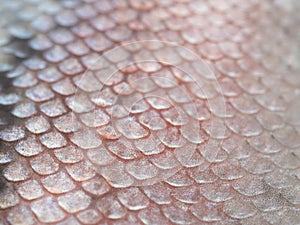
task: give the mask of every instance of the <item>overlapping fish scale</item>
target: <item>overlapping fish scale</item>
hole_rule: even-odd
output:
[[[25,118],[30,117],[36,113],[36,108],[35,104],[31,101],[25,101],[19,104],[15,105],[11,112],[12,114],[13,115],[18,118]]]
[[[138,216],[141,221],[145,224],[155,224],[153,223],[160,225],[167,224],[168,222],[166,218],[163,215],[161,211],[158,207],[153,206],[149,206],[149,207],[143,210],[139,211],[139,212]]]
[[[96,210],[92,209],[87,209],[87,210],[77,213],[77,217],[79,221],[85,224],[94,224],[98,222],[103,218],[101,214],[99,214]]]
[[[70,176],[65,173],[67,172],[62,171],[58,171],[58,172],[52,175],[46,176],[45,178],[41,179],[41,182],[44,188],[51,193],[53,193],[58,194],[67,192],[73,190],[75,187],[75,185]]]
[[[170,205],[164,206],[162,207],[162,211],[164,215],[171,223],[178,224],[195,224],[197,223],[197,219],[189,212],[189,210],[188,206],[179,202],[176,204],[177,203]]]
[[[44,102],[48,100],[52,99],[56,96],[54,94],[48,86],[42,83],[39,84],[29,89],[27,89],[25,93],[26,97],[35,102]]]
[[[30,207],[33,212],[41,222],[46,223],[57,222],[65,218],[65,213],[60,208],[56,202],[56,199],[52,197],[45,197],[31,203]],[[50,205],[51,205],[51,207],[47,207]]]
[[[42,187],[38,182],[39,181],[34,180],[30,180],[18,185],[17,190],[17,191],[22,198],[28,200],[33,200],[42,197],[45,193]]]
[[[45,155],[40,155],[30,160],[30,164],[32,168],[37,174],[44,175],[48,175],[58,171],[59,167],[58,163],[54,161],[54,159],[48,154],[43,154]],[[44,164],[45,166],[45,167],[43,166]]]

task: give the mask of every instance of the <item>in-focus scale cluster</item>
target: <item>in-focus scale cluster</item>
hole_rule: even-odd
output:
[[[290,6],[279,1],[235,0],[222,1],[172,0],[153,1],[133,0],[124,1],[116,0],[47,0],[1,1],[0,12],[0,189],[0,224],[24,225],[41,224],[104,224],[129,225],[134,224],[161,225],[174,224],[262,224],[297,224],[300,220],[300,117],[299,36],[297,4]]]

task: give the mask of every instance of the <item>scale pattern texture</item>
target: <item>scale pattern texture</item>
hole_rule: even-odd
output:
[[[1,2],[0,11],[0,82],[0,224],[24,225],[39,224],[113,224],[117,225],[134,224],[158,225],[177,224],[227,224],[299,224],[300,218],[300,52],[299,5],[296,1],[220,0],[205,1],[189,0],[99,0],[61,0],[16,0]]]

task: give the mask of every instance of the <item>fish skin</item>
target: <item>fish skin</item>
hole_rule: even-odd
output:
[[[300,88],[299,3],[295,1],[256,1],[218,1],[173,0],[153,1],[133,0],[127,1],[109,0],[61,1],[18,0],[1,2],[0,61],[0,224],[212,224],[298,224],[300,197],[300,115]]]

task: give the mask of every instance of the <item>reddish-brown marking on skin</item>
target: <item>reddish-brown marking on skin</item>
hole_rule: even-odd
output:
[[[49,1],[4,1],[0,7],[0,75],[0,224],[165,224],[297,224],[299,220],[300,167],[299,66],[299,4],[293,1],[220,1],[173,0],[153,1],[134,0],[122,1],[117,0]]]

